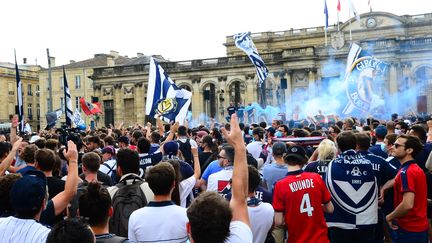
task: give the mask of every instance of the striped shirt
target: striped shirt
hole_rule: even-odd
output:
[[[24,243],[35,243],[46,242],[46,239],[50,231],[48,227],[44,226],[35,220],[33,219],[20,219],[12,216],[5,218],[0,218],[0,243]]]

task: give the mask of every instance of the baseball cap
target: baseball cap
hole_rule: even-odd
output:
[[[276,130],[276,129],[270,126],[271,127],[269,127],[266,129],[268,133],[269,131],[273,136],[275,134]]]
[[[276,142],[275,144],[274,142],[272,149],[272,153],[275,155],[282,155],[287,152],[287,149],[285,144],[281,142]]]
[[[116,155],[115,150],[113,146],[107,146],[102,149],[102,154],[106,153],[110,153],[111,155],[115,155],[115,153]]]
[[[294,145],[292,146],[290,146],[287,150],[287,152],[284,158],[289,160],[290,159],[301,160],[299,161],[305,162],[308,158],[305,150],[302,146]]]
[[[375,134],[381,136],[385,136],[387,133],[387,128],[383,125],[378,125],[375,130]]]
[[[10,200],[13,207],[17,212],[22,211],[37,210],[41,207],[43,199],[45,199],[47,187],[47,183],[45,175],[41,171],[33,170],[29,170],[24,173],[22,178],[16,181],[12,187],[10,193]]]
[[[129,140],[128,137],[124,136],[120,136],[118,139],[119,144],[121,142],[128,144],[129,144]]]
[[[37,135],[34,135],[30,138],[29,143],[33,143],[40,139],[41,139],[41,137]]]
[[[205,131],[198,131],[197,134],[197,136],[201,138],[208,135],[209,134]]]
[[[179,147],[177,142],[173,141],[168,141],[170,142],[165,143],[163,146],[164,153],[167,155],[177,155]]]

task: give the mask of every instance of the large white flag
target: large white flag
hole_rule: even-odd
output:
[[[247,54],[253,64],[254,64],[259,81],[259,85],[263,84],[268,75],[268,70],[263,60],[259,54],[251,38],[250,37],[251,33],[249,32],[245,32],[243,33],[235,34],[233,38],[236,46]]]
[[[74,113],[73,116],[73,122],[77,128],[80,125],[84,125],[85,123],[81,116],[81,115],[78,109],[76,108]]]
[[[176,121],[182,125],[187,114],[191,101],[192,93],[189,91],[184,89],[178,88],[168,75],[153,57],[150,60],[149,76],[147,92],[146,115],[153,117],[160,115],[162,119],[167,122]]]

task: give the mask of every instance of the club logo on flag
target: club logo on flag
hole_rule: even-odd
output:
[[[157,106],[157,111],[155,111],[159,114],[165,115],[170,113],[172,112],[176,112],[178,104],[176,100],[171,98],[166,98],[168,99],[159,100]]]
[[[362,114],[370,111],[371,104],[376,96],[373,91],[374,82],[380,75],[384,74],[387,67],[385,63],[372,56],[356,44],[353,44],[348,56],[347,65],[347,70],[345,78],[346,86],[346,94],[349,102],[343,111],[343,114],[356,114],[354,113]]]
[[[151,58],[150,62],[148,88],[147,92],[146,115],[153,117],[155,117],[160,114],[162,119],[167,122],[176,121],[182,125],[187,114],[191,101],[192,93],[187,90],[177,87],[160,65],[158,64],[154,58]]]

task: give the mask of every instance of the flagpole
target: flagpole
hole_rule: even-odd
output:
[[[328,43],[327,42],[327,28],[325,28],[325,44],[326,48]]]
[[[51,60],[49,52],[49,48],[47,48],[48,66],[48,81],[49,97],[49,101],[50,101],[47,108],[48,108],[48,112],[52,112],[53,110],[52,90],[52,77],[51,64]]]
[[[340,31],[339,24],[339,9],[337,12],[337,27],[338,33]]]
[[[350,41],[352,44],[352,33],[351,18],[351,10],[352,12],[351,8],[351,4],[349,2],[349,27]]]

